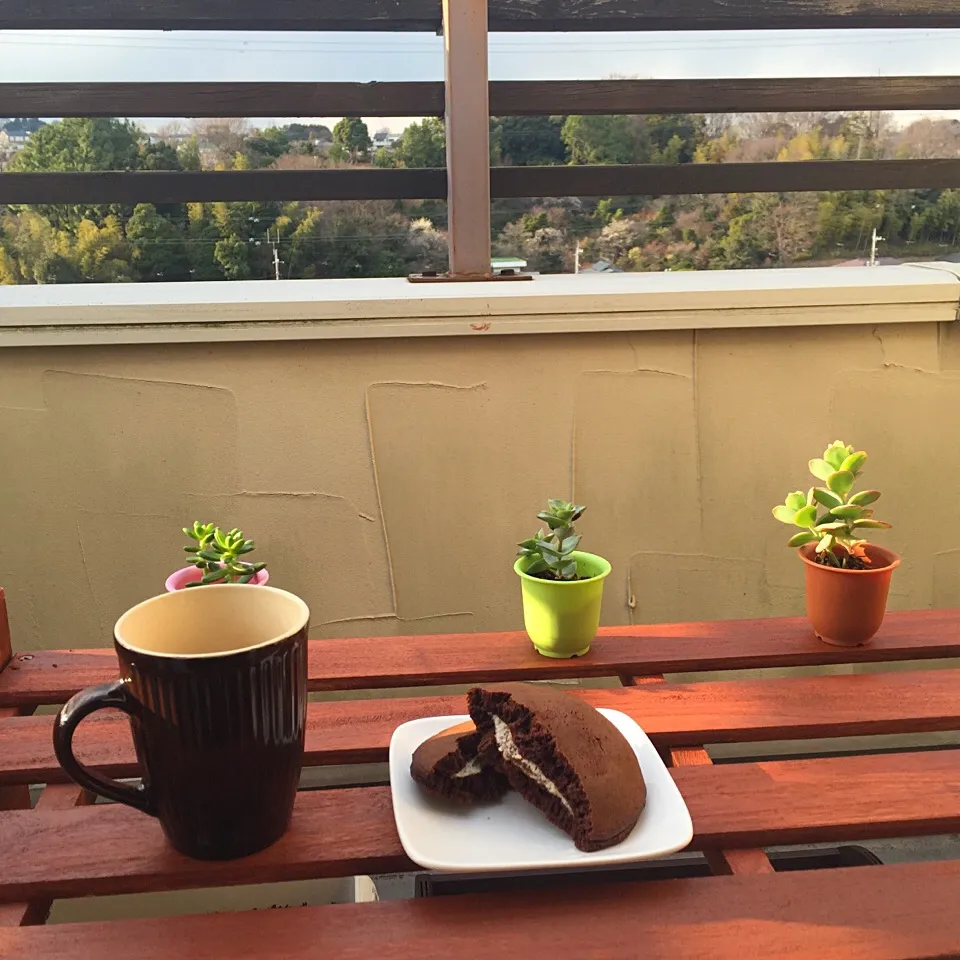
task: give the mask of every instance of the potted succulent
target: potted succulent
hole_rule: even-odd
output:
[[[582,537],[575,532],[573,524],[581,517],[585,508],[560,499],[550,499],[547,510],[538,514],[538,518],[548,526],[548,534],[541,528],[535,536],[521,542],[514,568],[521,581],[525,630],[539,653],[552,658],[568,658],[587,653],[598,630],[604,580],[611,571],[610,563],[602,557],[576,550]]]
[[[194,542],[182,549],[191,557],[191,565],[176,571],[167,578],[165,585],[168,592],[190,587],[215,583],[234,583],[263,585],[268,582],[269,576],[265,562],[252,563],[239,559],[255,549],[254,541],[245,538],[241,530],[235,528],[227,532],[211,523],[202,524],[198,521],[191,527],[183,527],[183,532]]]
[[[871,543],[863,537],[870,531],[890,528],[891,524],[874,518],[871,505],[881,496],[878,490],[867,490],[854,494],[853,489],[867,459],[867,454],[837,440],[827,448],[822,457],[809,461],[810,472],[824,485],[811,488],[807,494],[800,491],[789,494],[784,503],[773,508],[774,517],[786,524],[801,528],[788,542],[788,546],[799,548],[799,556],[805,565],[807,610],[816,634],[822,641],[839,646],[857,646],[865,643],[875,635],[883,620],[892,572],[900,564],[900,557],[891,551]]]

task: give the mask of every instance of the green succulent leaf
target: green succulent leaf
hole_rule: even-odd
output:
[[[542,512],[536,517],[544,522],[553,530],[559,527],[565,526],[567,522],[563,518],[552,513]]]
[[[772,514],[778,520],[786,524],[793,524],[797,511],[784,504],[773,507]]]
[[[793,519],[794,524],[801,527],[809,527],[813,525],[816,520],[817,511],[815,505],[807,505],[797,512]]]
[[[818,479],[823,481],[827,481],[830,475],[836,470],[829,462],[824,459],[811,459],[808,465],[811,473]]]
[[[833,492],[841,496],[845,496],[850,490],[854,482],[854,475],[848,471],[838,471],[830,474],[826,479],[828,488]]]
[[[846,504],[831,509],[831,514],[834,516],[844,520],[854,520],[860,518],[864,512],[864,508],[855,504]]]
[[[577,547],[581,539],[581,535],[573,535],[575,536],[570,536],[564,539],[561,544],[561,552],[567,554],[575,550]]]
[[[541,557],[532,562],[526,569],[525,573],[532,575],[546,571],[548,568],[546,561]]]
[[[575,561],[570,561],[562,566],[560,570],[560,574],[564,580],[574,580],[577,576],[577,567]]]
[[[861,470],[867,459],[867,454],[863,451],[857,451],[846,458],[838,470],[849,472],[856,476]]]
[[[802,491],[799,491],[788,494],[785,501],[785,505],[792,508],[795,512],[799,510],[803,507],[808,504],[807,498]]]
[[[874,490],[865,490],[852,495],[849,500],[849,503],[862,506],[865,506],[874,502],[879,499],[881,495],[880,491]]]
[[[831,533],[847,528],[847,523],[840,521],[828,521],[830,522],[821,523],[814,527],[815,530],[820,533]]]
[[[854,521],[852,527],[859,529],[888,529],[892,528],[892,524],[888,522],[877,520],[870,518],[862,518]]]
[[[816,549],[816,553],[823,554],[832,550],[836,543],[834,535],[828,534],[821,539]]]
[[[841,465],[851,451],[847,447],[842,441],[836,441],[828,447],[824,453],[823,458],[836,470],[840,469]]]
[[[204,575],[200,582],[203,584],[207,584],[222,580],[227,575],[227,571],[223,568],[218,567],[218,568]]]
[[[559,548],[549,541],[545,540],[539,540],[537,543],[537,549],[545,556],[559,558],[560,554]]]
[[[794,535],[788,542],[788,547],[799,547],[817,540],[818,538],[817,534],[809,530],[804,530]]]
[[[843,502],[840,497],[828,490],[821,488],[814,488],[813,495],[814,499],[822,505],[828,508],[839,507]]]

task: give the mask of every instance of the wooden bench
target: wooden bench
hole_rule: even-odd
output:
[[[575,691],[589,703],[624,710],[641,724],[667,758],[694,820],[693,850],[704,851],[715,873],[732,876],[676,881],[599,883],[514,896],[494,893],[423,900],[181,918],[42,926],[52,899],[309,879],[417,869],[402,852],[387,786],[301,791],[289,833],[273,847],[238,862],[191,862],[168,848],[155,821],[123,806],[97,804],[65,780],[51,751],[51,716],[31,714],[38,705],[60,702],[81,687],[115,675],[115,657],[110,650],[13,653],[0,621],[0,807],[0,894],[0,957],[171,957],[417,957],[509,955],[537,946],[558,956],[728,957],[897,958],[960,955],[960,922],[954,906],[960,887],[960,864],[949,862],[774,874],[763,846],[918,836],[960,831],[960,748],[713,765],[702,744],[941,731],[960,728],[960,671],[923,667],[907,672],[690,683],[663,682],[661,673],[851,662],[916,661],[960,655],[960,611],[923,611],[890,614],[874,645],[850,651],[821,645],[801,618],[604,629],[588,657],[570,662],[540,659],[521,633],[312,642],[310,688],[328,690],[582,676],[619,678],[623,687]],[[413,717],[463,711],[463,697],[421,697],[310,703],[306,763],[315,766],[383,761],[395,726]],[[92,765],[113,776],[135,776],[137,768],[125,719],[105,716],[85,721],[78,734],[79,754]],[[47,783],[35,810],[26,809],[31,783]]]

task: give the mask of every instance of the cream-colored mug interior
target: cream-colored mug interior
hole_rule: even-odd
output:
[[[227,584],[203,586],[179,590],[148,599],[128,610],[115,624],[115,637],[121,645],[136,652],[172,657],[206,657],[236,653],[272,643],[294,634],[309,620],[309,610],[304,601],[289,592],[266,586]]]

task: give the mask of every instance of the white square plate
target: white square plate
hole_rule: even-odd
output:
[[[553,825],[536,809],[513,790],[501,801],[463,806],[427,793],[410,776],[411,755],[423,741],[453,725],[470,719],[467,715],[423,718],[404,723],[395,730],[390,743],[389,764],[394,812],[399,835],[408,857],[426,869],[449,872],[481,872],[556,868],[573,868],[628,863],[667,855],[685,847],[693,837],[692,822],[684,800],[651,741],[634,720],[617,710],[599,709],[625,736],[637,756],[647,788],[646,806],[633,832],[621,844],[589,854],[576,849],[571,838]]]

